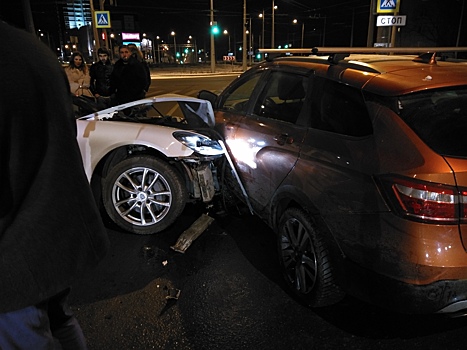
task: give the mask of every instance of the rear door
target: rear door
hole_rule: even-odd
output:
[[[240,118],[236,117],[235,124],[225,131],[226,141],[236,165],[253,207],[256,212],[261,211],[269,202],[275,191],[287,175],[293,168],[299,156],[301,143],[306,132],[306,128],[299,126],[296,122],[303,108],[310,79],[306,74],[300,74],[293,72],[273,69],[264,72],[256,87],[255,93],[251,95],[246,113]],[[228,118],[227,125],[234,118]],[[229,112],[223,114],[224,119]]]

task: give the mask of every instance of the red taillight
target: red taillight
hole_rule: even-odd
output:
[[[419,221],[425,221],[451,223],[459,223],[459,220],[467,221],[467,191],[463,191],[459,192],[457,188],[453,186],[448,186],[410,179],[388,177],[381,179],[383,187],[394,210],[402,216]]]
[[[461,192],[461,219],[463,222],[467,222],[467,190],[466,192],[465,190]]]
[[[438,220],[450,220],[458,218],[457,211],[458,197],[453,190],[441,187],[436,187],[414,183],[408,183],[404,180],[405,184],[395,183],[393,186],[393,190],[402,208],[406,213],[408,215],[424,218],[428,218]]]

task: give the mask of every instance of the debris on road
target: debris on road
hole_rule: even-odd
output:
[[[178,300],[180,295],[181,291],[180,289],[172,288],[171,288],[167,290],[167,294],[166,299],[173,299]]]
[[[177,241],[175,245],[171,246],[172,249],[178,252],[183,253],[185,252],[195,239],[199,237],[215,219],[206,214],[202,214],[190,227],[181,234]]]

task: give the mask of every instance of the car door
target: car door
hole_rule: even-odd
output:
[[[235,118],[227,118],[228,111],[223,114],[225,124],[231,124],[224,132],[227,144],[253,208],[257,212],[262,211],[269,202],[275,191],[294,166],[300,153],[300,145],[304,137],[306,129],[296,124],[304,103],[308,86],[309,78],[305,75],[279,69],[270,69],[259,79],[248,103],[247,111],[240,119],[237,113]]]

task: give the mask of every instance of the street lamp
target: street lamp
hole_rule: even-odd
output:
[[[157,46],[157,63],[161,63],[161,53],[159,45],[160,36],[158,35],[156,36]]]
[[[302,22],[301,33],[301,48],[303,48],[304,42],[304,22]],[[297,24],[299,20],[295,19],[293,21],[294,24]]]
[[[211,28],[210,35],[210,47],[211,73],[215,73],[216,65],[215,45],[214,34],[215,34],[213,30],[216,25],[217,27],[217,23],[214,23],[214,15],[213,0],[210,0],[210,24]]]
[[[113,41],[115,37],[114,33],[111,33],[110,36],[110,41],[109,39],[110,45],[110,59],[113,60],[114,56],[114,52]]]
[[[176,37],[175,39],[176,34],[173,30],[171,33],[172,37],[173,35],[174,47],[174,60],[176,64],[177,61],[177,57],[176,42]]]
[[[230,53],[231,49],[231,44],[230,35],[228,31],[229,30],[224,30],[223,33],[224,35],[228,35],[228,53]]]
[[[264,8],[262,12],[262,13],[259,14],[259,18],[263,19],[262,20],[262,29],[261,44],[261,48],[265,49],[264,48],[264,25],[265,19]]]
[[[271,48],[274,49],[275,45],[275,10],[277,10],[277,6],[275,6],[274,1],[275,0],[272,0],[272,27],[271,44]]]

